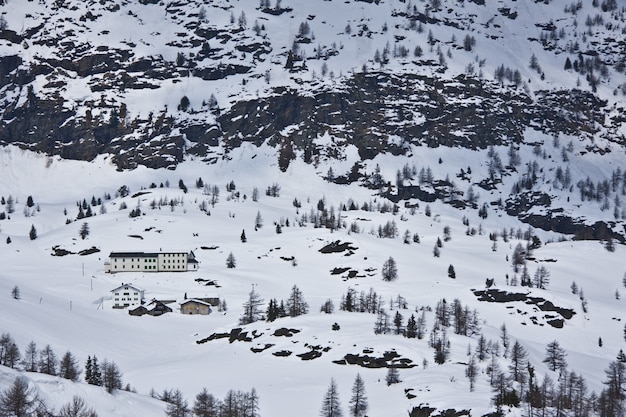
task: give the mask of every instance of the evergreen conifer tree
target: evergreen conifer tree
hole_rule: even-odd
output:
[[[368,407],[368,403],[366,394],[365,389],[365,385],[363,380],[358,373],[352,387],[352,396],[350,402],[350,415],[353,417],[361,417],[365,415],[367,411]]]
[[[63,378],[71,380],[75,382],[78,381],[80,372],[78,368],[77,362],[74,356],[69,351],[64,354],[59,364],[59,375]]]
[[[336,383],[334,379],[331,379],[330,385],[323,399],[322,406],[320,412],[320,417],[342,417],[342,411],[339,400],[339,395]]]
[[[405,336],[408,338],[416,338],[417,336],[417,323],[413,314],[412,314],[407,321],[406,331]]]
[[[31,225],[31,230],[30,228],[29,236],[30,240],[34,240],[37,239],[37,231],[34,225]]]
[[[388,368],[388,371],[385,380],[388,386],[394,384],[401,382],[399,372],[397,368],[392,366]]]
[[[192,410],[193,414],[197,417],[218,417],[221,406],[220,401],[207,391],[205,387],[196,397]]]

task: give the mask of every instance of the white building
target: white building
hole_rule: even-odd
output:
[[[144,295],[144,291],[136,287],[131,284],[123,284],[112,290],[111,289],[113,304],[113,308],[123,308],[131,306],[140,305],[143,303]]]
[[[177,272],[196,271],[198,268],[198,262],[195,258],[194,252],[184,252],[111,252],[107,261],[105,261],[105,272],[111,273],[122,272]]]

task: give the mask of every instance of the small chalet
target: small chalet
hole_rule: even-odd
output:
[[[158,316],[162,315],[166,313],[170,313],[174,310],[167,305],[175,301],[171,300],[160,300],[152,299],[147,305],[148,307],[142,305],[129,310],[129,315],[134,316],[144,316],[142,315]]]
[[[136,287],[129,283],[127,284],[122,283],[120,286],[110,291],[112,294],[113,308],[124,308],[132,306],[139,305],[143,304],[144,298],[144,291]]]
[[[159,316],[163,314],[173,312],[172,308],[167,305],[173,303],[175,300],[160,300],[154,299],[147,305],[151,307],[147,313],[153,316]]]
[[[109,273],[126,272],[180,272],[195,271],[198,269],[199,263],[195,258],[193,251],[188,252],[111,252],[108,260],[105,261],[105,272]]]
[[[219,298],[191,298],[193,299],[188,299],[182,302],[180,308],[181,314],[196,315],[207,315],[211,313],[213,307],[217,307],[219,304]]]

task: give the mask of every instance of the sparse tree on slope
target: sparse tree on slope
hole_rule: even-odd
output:
[[[39,361],[38,366],[39,372],[50,375],[57,375],[57,365],[58,361],[56,356],[50,345],[46,345],[40,352],[39,357]]]
[[[407,321],[407,323],[405,335],[407,338],[416,338],[417,336],[417,323],[413,314],[412,314]]]
[[[469,362],[466,367],[465,372],[466,377],[469,379],[470,385],[470,391],[473,392],[475,388],[475,385],[477,377],[479,373],[479,369],[476,363],[476,361],[474,355],[472,355]]]
[[[81,226],[80,230],[79,231],[79,235],[83,241],[87,236],[88,236],[90,232],[88,223],[86,222],[84,222]]]
[[[291,294],[286,303],[286,307],[287,313],[290,317],[295,317],[304,314],[308,314],[308,305],[304,299],[302,293],[295,284],[292,288]]]
[[[388,386],[394,384],[401,382],[399,373],[398,369],[392,366],[388,368],[388,371],[385,379]]]
[[[19,364],[21,355],[19,349],[19,348],[12,337],[9,333],[3,333],[0,337],[0,364],[12,368],[16,368]]]
[[[508,366],[513,380],[521,383],[525,381],[526,373],[527,357],[528,355],[526,350],[517,340],[511,348],[510,358],[512,363]]]
[[[600,415],[614,417],[623,417],[625,411],[626,371],[626,363],[618,361],[613,361],[605,371],[606,379],[603,383],[607,387],[602,392],[600,401],[601,407]]]
[[[248,299],[243,305],[244,311],[242,316],[239,321],[239,325],[243,325],[255,322],[261,319],[262,315],[261,307],[264,301],[254,289],[254,286],[249,294]]]
[[[416,335],[419,340],[423,339],[425,335],[427,329],[426,325],[426,321],[425,310],[422,310],[422,312],[418,318],[416,322]]]
[[[513,269],[515,273],[519,272],[519,267],[524,264],[525,264],[526,259],[525,258],[525,251],[521,243],[518,243],[515,248],[511,259]]]
[[[79,380],[80,373],[77,362],[74,356],[69,351],[64,354],[59,364],[59,374],[62,378],[69,379],[75,382]]]
[[[112,393],[114,390],[118,390],[122,389],[122,375],[118,367],[115,362],[109,361],[105,359],[102,365],[102,381],[103,385],[108,393]]]
[[[226,263],[227,268],[232,269],[236,267],[236,260],[232,252],[230,252],[227,258]]]
[[[403,333],[403,317],[399,311],[396,311],[394,318],[395,334],[399,334]]]
[[[37,239],[37,231],[33,224],[32,226],[31,224],[31,230],[30,228],[29,236],[30,240],[34,240]]]
[[[88,408],[83,398],[78,396],[74,396],[71,402],[67,403],[63,405],[59,412],[59,417],[97,417],[97,414],[93,408]]]
[[[85,367],[85,380],[88,384],[100,386],[102,385],[102,376],[99,364],[96,356],[94,355],[92,359],[89,355]]]
[[[336,383],[334,379],[331,379],[330,385],[323,399],[322,406],[320,412],[320,417],[342,417],[342,412],[339,400],[339,395]]]
[[[398,277],[398,273],[396,264],[395,260],[390,256],[384,263],[382,269],[382,276],[384,281],[395,281]]]
[[[456,273],[453,265],[451,263],[448,268],[448,277],[454,279],[456,278]]]
[[[564,349],[560,347],[559,342],[555,340],[547,344],[546,349],[546,356],[542,362],[547,363],[551,371],[563,370],[567,368],[566,353]]]
[[[255,230],[262,228],[263,224],[263,220],[260,211],[258,211],[255,220]]]
[[[23,417],[32,415],[36,408],[38,400],[36,395],[28,388],[28,384],[24,378],[18,377],[13,383],[13,385],[0,394],[0,416],[16,416]]]
[[[37,352],[38,352],[36,344],[33,340],[27,345],[22,362],[22,367],[23,365],[25,371],[30,372],[37,372]]]
[[[21,298],[20,290],[18,286],[14,286],[11,292],[11,295],[13,299],[18,300]]]
[[[182,392],[178,389],[172,393],[169,402],[166,409],[166,415],[169,417],[186,417],[190,414],[190,410],[187,402],[184,398]]]
[[[207,388],[203,388],[203,389],[196,397],[192,410],[195,416],[200,417],[219,417],[219,413],[221,405],[219,399],[216,398],[205,389]]]
[[[537,288],[544,289],[548,286],[550,273],[549,272],[545,266],[541,265],[534,274],[533,283]]]
[[[357,374],[352,389],[352,396],[350,402],[350,415],[353,417],[361,417],[365,415],[367,411],[368,407],[368,403],[366,394],[365,389],[365,385],[363,380],[359,374]]]

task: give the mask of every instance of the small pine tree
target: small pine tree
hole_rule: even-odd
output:
[[[179,188],[184,192],[182,193],[187,193],[188,190],[182,179],[179,179],[179,184],[178,182]]]
[[[397,368],[392,366],[388,368],[388,372],[387,372],[385,380],[388,386],[394,384],[401,382],[399,372]]]
[[[37,239],[37,231],[34,225],[32,225],[30,230],[29,235],[30,240],[34,240]]]
[[[85,373],[84,377],[86,382],[91,385],[92,373],[92,369],[93,371],[92,365],[92,361],[91,356],[88,356],[88,358],[85,365]],[[33,343],[35,342],[30,342]]]
[[[79,235],[83,241],[87,236],[88,236],[90,232],[88,223],[86,222],[84,222],[81,226],[80,230],[79,231]]]
[[[0,393],[0,411],[2,415],[11,416],[26,416],[35,415],[35,410],[37,407],[37,395],[29,389],[27,380],[22,377],[17,377],[9,388]]]
[[[50,345],[46,345],[39,353],[39,357],[38,368],[39,372],[50,375],[57,375],[57,367],[58,363],[57,358],[55,354]]]
[[[96,356],[94,354],[93,358],[88,358],[86,366],[85,375],[85,379],[88,384],[100,386],[103,384],[102,375],[98,361]]]
[[[171,392],[170,400],[166,408],[166,415],[169,417],[187,417],[191,410],[189,409],[187,401],[184,398],[182,392],[177,388],[172,394]]]
[[[74,356],[69,351],[64,354],[59,364],[59,375],[63,378],[71,380],[75,382],[79,380],[80,371],[78,368],[77,362]]]
[[[262,312],[261,307],[264,301],[256,291],[255,291],[254,286],[249,294],[248,299],[243,305],[244,312],[242,316],[239,321],[239,325],[243,325],[255,322],[262,318]]]
[[[240,239],[242,243],[246,243],[247,242],[247,238],[245,233],[245,229],[244,231],[243,229],[240,237]]]
[[[16,300],[20,300],[21,296],[19,287],[18,286],[14,286],[11,292],[11,294],[12,298]]]
[[[417,336],[417,323],[415,318],[413,314],[412,314],[407,321],[407,323],[405,335],[407,338],[416,338]]]
[[[327,314],[332,314],[334,311],[334,305],[331,299],[329,298],[323,303],[319,311]]]
[[[473,355],[472,355],[469,362],[466,367],[465,372],[466,377],[469,379],[470,385],[470,392],[473,392],[475,388],[476,379],[477,379],[479,373],[479,369],[476,363],[476,361]]]
[[[255,230],[262,228],[263,224],[263,220],[260,211],[258,211],[255,220]]]
[[[566,353],[564,349],[560,347],[558,341],[554,340],[546,345],[546,356],[542,362],[547,363],[551,371],[562,370],[567,368]]]
[[[88,408],[83,398],[78,396],[74,396],[71,402],[64,404],[61,408],[59,412],[59,417],[97,417],[96,411],[92,408]],[[37,415],[43,415],[38,413]]]
[[[393,281],[397,279],[398,275],[397,266],[395,260],[390,256],[384,263],[381,271],[382,275],[384,281]]]
[[[220,401],[207,391],[205,387],[196,397],[192,410],[193,414],[198,417],[216,417],[219,415],[220,405]]]
[[[22,365],[25,371],[30,372],[36,372],[38,363],[37,362],[37,352],[38,352],[36,344],[33,340],[27,346],[23,356]]]
[[[236,261],[234,256],[232,252],[230,252],[227,258],[226,263],[227,268],[231,269],[236,267]]]
[[[331,379],[331,383],[323,399],[322,406],[320,410],[320,417],[342,417],[342,412],[339,399],[339,395],[336,383],[334,379]]]
[[[454,267],[451,263],[448,268],[448,277],[454,279],[456,278],[456,275]]]
[[[365,415],[367,411],[368,407],[368,403],[366,394],[365,389],[365,385],[363,380],[359,374],[357,374],[352,389],[352,396],[350,402],[350,415],[353,417],[361,417]]]
[[[122,389],[122,375],[118,367],[115,362],[109,361],[105,359],[102,365],[102,385],[104,386],[108,393],[112,393],[114,390],[118,390]]]

